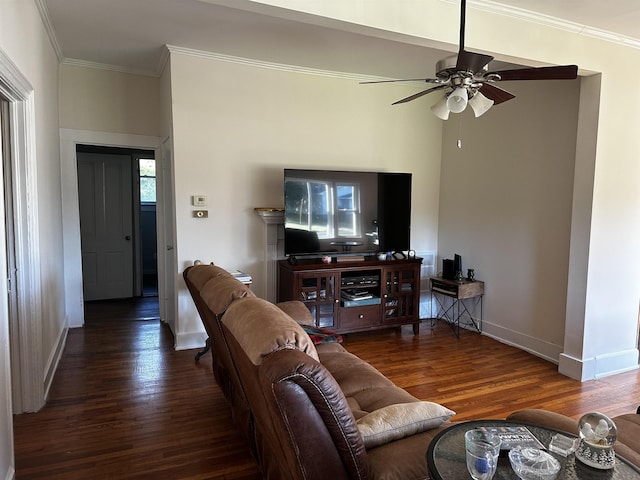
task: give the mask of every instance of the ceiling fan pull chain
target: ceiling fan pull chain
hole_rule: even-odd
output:
[[[459,118],[459,127],[458,132],[457,147],[458,149],[462,149],[462,131],[463,115],[460,115]]]

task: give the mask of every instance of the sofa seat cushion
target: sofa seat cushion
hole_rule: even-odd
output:
[[[220,320],[238,342],[246,355],[255,366],[260,365],[264,357],[276,351],[284,349],[296,349],[305,353],[315,360],[319,359],[315,346],[301,326],[276,306],[268,301],[257,297],[251,298],[241,298],[234,301]]]
[[[623,443],[638,454],[640,457],[640,414],[632,413],[630,414],[626,414],[615,417],[613,420],[616,425],[618,434],[617,440]]]
[[[366,447],[369,448],[426,430],[436,428],[456,413],[435,403],[421,401],[403,389],[399,388],[372,366],[361,359],[345,350],[339,351],[330,351],[319,349],[320,361],[331,374],[339,385],[357,422]]]
[[[451,418],[456,413],[434,402],[411,402],[407,403],[388,405],[372,412],[358,419],[357,425],[367,449],[438,427]]]
[[[341,352],[327,352],[323,350],[320,354],[320,362],[326,367],[340,386],[349,404],[356,419],[381,408],[394,404],[416,402],[420,400],[394,384],[371,365],[345,350]]]
[[[369,479],[374,480],[408,480],[429,479],[427,468],[426,453],[429,445],[433,438],[440,432],[451,425],[450,421],[446,422],[439,427],[367,450],[367,456],[369,467]]]
[[[341,344],[337,343],[324,343],[316,345],[317,352],[319,356],[321,364],[322,362],[322,358],[326,356],[331,354],[336,353],[346,352],[346,350]]]

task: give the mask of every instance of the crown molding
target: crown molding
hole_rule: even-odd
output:
[[[489,0],[469,0],[469,6],[473,8],[495,14],[517,19],[547,27],[563,30],[574,34],[586,36],[633,48],[640,48],[640,39],[631,37],[582,24],[566,20],[532,11],[506,5]],[[441,0],[450,3],[459,3],[458,1],[446,0]]]
[[[256,67],[265,68],[295,73],[308,74],[313,75],[361,81],[367,81],[390,80],[389,78],[359,74],[326,70],[298,66],[258,60],[199,50],[170,45],[166,45],[167,51],[171,54],[180,54],[234,63]]]
[[[60,45],[57,39],[56,32],[50,17],[48,9],[46,5],[45,0],[35,0],[35,4],[36,6],[46,31],[59,62],[60,63],[64,60],[64,56]]]

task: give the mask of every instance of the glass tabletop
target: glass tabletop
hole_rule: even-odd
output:
[[[561,469],[556,478],[558,480],[636,480],[640,479],[640,469],[617,455],[614,468],[609,470],[601,470],[590,467],[577,460],[573,454],[566,457],[550,452],[548,448],[552,436],[559,431],[548,428],[522,423],[499,420],[481,420],[458,423],[441,432],[432,440],[426,453],[427,466],[432,480],[462,480],[471,478],[467,470],[464,442],[464,435],[467,430],[480,427],[509,426],[525,425],[529,430],[561,464]],[[508,456],[508,452],[503,451],[500,455],[494,480],[518,480],[517,476],[511,467]]]

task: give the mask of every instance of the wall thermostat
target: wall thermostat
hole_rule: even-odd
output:
[[[204,195],[196,195],[192,196],[192,205],[195,206],[205,206],[207,203],[207,197]]]

